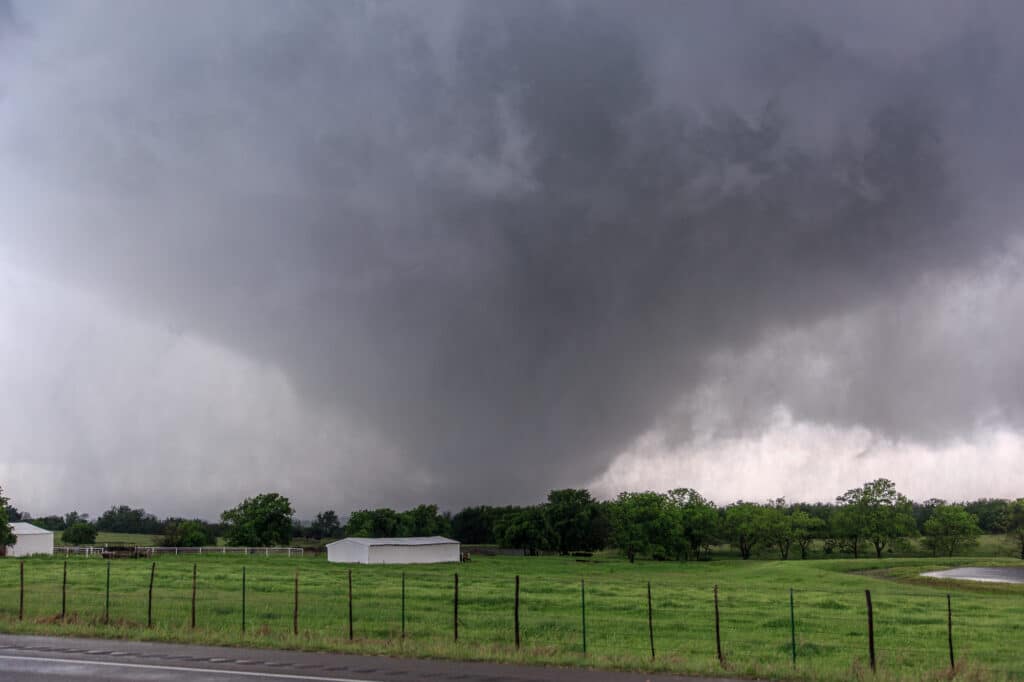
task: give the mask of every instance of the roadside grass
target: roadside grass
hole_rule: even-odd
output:
[[[957,679],[1024,679],[1024,665],[1016,648],[1024,623],[1024,587],[919,579],[919,572],[961,565],[1022,565],[1018,559],[931,558],[799,561],[626,562],[612,557],[580,562],[568,557],[480,557],[467,564],[420,566],[343,566],[312,558],[206,555],[156,558],[152,629],[145,626],[151,561],[126,559],[111,562],[110,624],[103,624],[106,562],[95,558],[70,557],[65,620],[60,619],[63,557],[26,559],[25,619],[18,621],[18,560],[0,560],[0,631],[106,637],[511,662],[799,680],[949,680],[946,593],[952,594]],[[865,588],[872,591],[878,671],[873,677],[868,660]],[[515,575],[521,576],[521,650],[514,649],[513,597]],[[716,658],[713,588],[718,584],[724,668]],[[352,569],[354,640],[348,641],[347,570]],[[193,561],[197,564],[196,630],[189,629]],[[647,582],[651,581],[655,656],[652,661],[648,633]],[[789,589],[794,590],[797,661],[792,663]],[[582,654],[581,580],[586,584],[587,654]],[[454,642],[454,572],[459,572],[459,641]],[[292,634],[295,572],[299,572],[299,635]],[[406,579],[406,638],[401,637],[401,575]],[[246,632],[241,632],[242,566],[246,569]]]

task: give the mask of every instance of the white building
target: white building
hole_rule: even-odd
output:
[[[461,558],[459,541],[438,536],[428,537],[388,538],[364,538],[352,537],[338,540],[327,545],[328,561],[338,563],[395,564],[458,562]]]
[[[11,557],[21,557],[36,554],[43,554],[52,555],[54,547],[54,535],[52,531],[46,530],[25,522],[14,522],[10,525],[17,540],[15,544],[5,548],[5,555]]]

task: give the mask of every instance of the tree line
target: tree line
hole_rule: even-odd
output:
[[[632,562],[638,557],[666,560],[707,560],[715,547],[730,544],[744,560],[763,552],[783,558],[806,558],[815,542],[828,555],[877,556],[905,548],[908,539],[918,537],[934,554],[951,555],[969,550],[983,533],[1010,535],[1024,560],[1024,498],[1013,500],[986,498],[964,503],[948,503],[937,498],[915,503],[899,492],[891,480],[880,478],[844,492],[832,503],[787,503],[782,497],[762,504],[742,500],[720,507],[691,488],[678,488],[665,492],[623,492],[611,501],[596,500],[587,489],[552,490],[543,504],[523,506],[471,506],[453,515],[426,504],[401,512],[386,508],[356,510],[343,522],[334,510],[321,511],[308,525],[295,520],[290,500],[275,492],[255,496],[222,513],[219,523],[172,517],[161,520],[139,508],[113,506],[93,521],[79,512],[30,519],[34,524],[62,533],[65,543],[92,544],[98,531],[159,535],[166,546],[210,546],[221,536],[228,545],[249,546],[286,545],[297,536],[318,542],[344,537],[396,537],[446,535],[467,544],[495,545],[529,553],[554,552],[565,554],[617,549]],[[0,496],[0,520],[30,520]]]

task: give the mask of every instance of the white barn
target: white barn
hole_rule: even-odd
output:
[[[461,547],[458,541],[438,536],[428,537],[386,538],[366,538],[352,537],[338,540],[327,545],[328,561],[338,563],[390,564],[437,563],[460,561],[461,555]]]
[[[14,522],[10,525],[17,540],[15,544],[4,548],[6,556],[13,557],[20,557],[41,554],[53,555],[54,545],[54,536],[53,532],[25,522]]]

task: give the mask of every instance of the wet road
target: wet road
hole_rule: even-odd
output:
[[[1016,584],[1024,584],[1024,567],[960,567],[946,570],[922,573],[921,576],[945,579],[969,580],[983,582],[996,582]]]
[[[92,680],[160,682],[243,682],[247,680],[290,680],[296,682],[399,682],[454,680],[465,682],[628,682],[712,682],[704,678],[661,676],[561,668],[313,653],[259,649],[227,648],[148,642],[5,635],[0,634],[0,678],[6,682],[67,682],[77,680]]]

